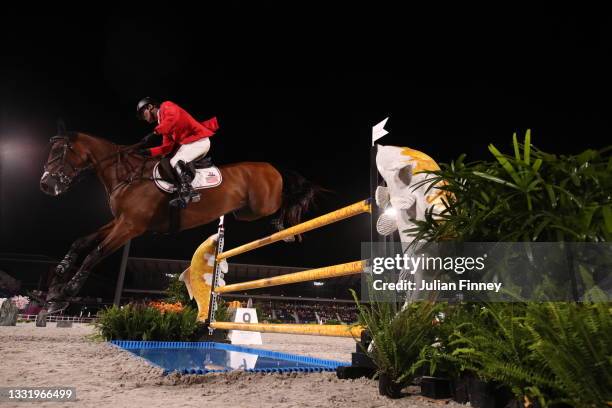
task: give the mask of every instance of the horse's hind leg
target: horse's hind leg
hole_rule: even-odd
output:
[[[251,208],[247,206],[248,207],[243,207],[233,212],[234,216],[237,220],[244,221],[253,221],[258,219],[262,217],[259,213],[255,213]]]
[[[255,193],[249,195],[249,201],[246,206],[234,211],[233,213],[236,219],[242,221],[253,221],[276,213],[280,207],[280,193],[278,196],[264,197],[261,194]]]
[[[244,207],[240,209],[233,212],[234,216],[237,220],[244,221],[253,221],[261,218],[265,216],[259,213],[255,213],[250,207]],[[282,217],[277,217],[273,219],[272,218],[271,223],[275,231],[279,231],[285,228],[282,221]],[[284,239],[287,242],[292,242],[295,240],[292,236]]]
[[[283,191],[283,182],[280,173],[274,168],[268,165],[262,169],[261,173],[254,178],[254,182],[249,185],[248,202],[248,206],[253,214],[257,214],[260,218],[274,214],[281,208]]]
[[[248,206],[242,208],[234,212],[236,219],[243,221],[251,221],[275,214],[278,214],[271,222],[275,230],[279,231],[285,228],[283,224],[283,214],[278,213],[281,208],[282,202],[282,179],[274,177],[265,183],[261,183],[251,187],[249,194],[249,199]],[[295,241],[295,237],[288,237],[283,240],[289,242]]]

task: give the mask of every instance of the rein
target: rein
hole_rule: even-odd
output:
[[[57,178],[63,185],[69,185],[82,179],[89,170],[94,170],[104,162],[116,158],[115,169],[115,175],[118,182],[109,193],[109,195],[123,185],[128,185],[137,180],[144,179],[150,179],[143,175],[150,157],[144,157],[140,169],[136,169],[126,160],[126,164],[129,168],[128,178],[123,180],[119,176],[119,167],[121,167],[121,156],[126,153],[129,153],[143,144],[143,142],[136,143],[125,148],[121,148],[97,161],[96,163],[90,163],[86,166],[82,167],[76,167],[71,163],[66,160],[68,151],[72,151],[76,156],[77,154],[71,143],[69,136],[54,136],[49,140],[52,146],[59,141],[63,141],[62,153],[47,162],[44,166],[44,170],[48,172],[49,166],[55,162],[60,161],[60,167],[59,171],[53,172],[49,172],[50,175]],[[64,174],[65,165],[69,165],[72,175]],[[135,173],[139,171],[140,173],[139,177],[134,177]]]

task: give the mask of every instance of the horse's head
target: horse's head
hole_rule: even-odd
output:
[[[78,134],[67,133],[63,125],[58,124],[58,134],[50,139],[50,151],[40,182],[40,187],[43,192],[49,195],[56,196],[63,193],[79,180],[84,173],[92,168],[89,158],[89,152],[78,139]]]

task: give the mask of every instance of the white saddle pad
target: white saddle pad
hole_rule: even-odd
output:
[[[205,168],[197,169],[196,174],[192,183],[193,188],[196,190],[215,187],[220,185],[222,181],[221,171],[215,166]],[[168,193],[172,193],[176,191],[175,186],[171,183],[162,180],[159,171],[159,163],[157,163],[153,170],[153,176],[156,186],[161,190]]]

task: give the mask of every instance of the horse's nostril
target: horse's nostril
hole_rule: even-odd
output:
[[[56,188],[56,181],[54,178],[50,177],[48,173],[45,173],[41,178],[40,183],[40,187],[41,191],[47,194],[52,195],[57,195]]]

